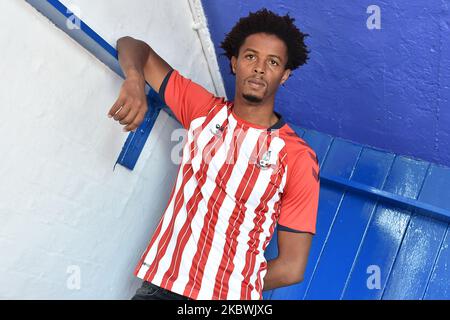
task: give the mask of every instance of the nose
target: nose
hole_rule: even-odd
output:
[[[255,67],[254,72],[258,74],[264,74],[264,70],[263,69],[259,67]]]
[[[264,74],[265,72],[264,65],[265,64],[260,62],[258,63],[254,66],[254,72],[258,74]]]

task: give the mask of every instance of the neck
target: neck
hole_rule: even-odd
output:
[[[241,118],[251,123],[265,127],[269,128],[275,124],[279,120],[273,111],[274,107],[274,101],[270,101],[258,103],[253,103],[248,101],[242,97],[236,96],[234,102],[233,109],[236,115]]]

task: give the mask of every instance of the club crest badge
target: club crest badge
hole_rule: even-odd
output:
[[[268,150],[256,164],[260,169],[265,170],[266,170],[272,166],[271,162],[270,164],[271,150]]]
[[[217,136],[221,136],[223,132],[224,128],[219,124],[215,124],[217,125],[213,128],[210,128],[210,132],[214,135]]]

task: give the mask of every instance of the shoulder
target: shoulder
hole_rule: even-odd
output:
[[[286,124],[283,129],[281,135],[285,143],[285,150],[287,154],[289,160],[293,161],[299,158],[304,161],[309,158],[311,160],[316,163],[318,163],[317,155],[311,146],[294,131],[290,126]]]
[[[304,177],[306,173],[309,176],[312,172],[313,179],[319,181],[319,162],[316,153],[310,145],[293,130],[290,126],[286,124],[283,129],[283,133],[280,133],[285,143],[285,149],[287,161],[287,175],[289,181],[291,176],[295,176],[298,178]]]

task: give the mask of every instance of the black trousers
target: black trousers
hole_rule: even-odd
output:
[[[137,289],[136,293],[130,300],[193,300],[187,297],[170,291],[155,285],[149,282],[144,281],[141,287]]]

